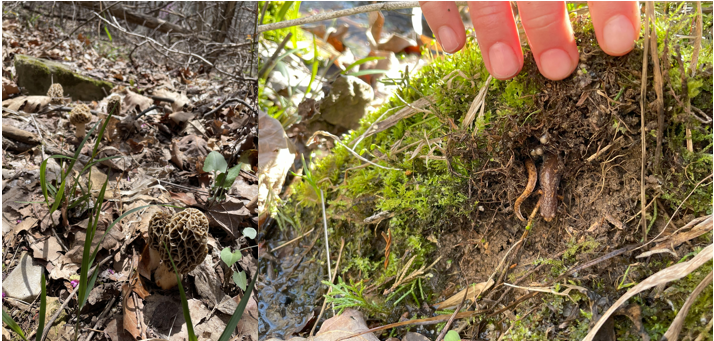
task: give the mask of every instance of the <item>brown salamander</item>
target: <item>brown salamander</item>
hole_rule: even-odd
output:
[[[558,200],[557,193],[560,180],[561,170],[560,170],[558,157],[556,154],[546,153],[544,156],[544,160],[540,174],[540,188],[542,192],[540,212],[545,221],[550,222],[556,215],[558,204]]]
[[[528,173],[528,180],[526,188],[522,194],[516,200],[514,209],[517,217],[522,221],[526,220],[522,215],[520,208],[521,205],[526,198],[528,198],[534,189],[538,177],[537,174],[537,170],[532,160],[530,158],[525,161],[525,166]]]

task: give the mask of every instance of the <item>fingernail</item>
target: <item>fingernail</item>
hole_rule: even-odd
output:
[[[439,28],[438,33],[438,38],[439,42],[444,50],[450,53],[455,52],[459,44],[455,32],[448,26],[444,25]]]
[[[609,19],[606,23],[603,30],[603,38],[607,53],[615,55],[622,55],[632,50],[634,45],[635,37],[634,29],[630,21],[625,16],[618,14]]]
[[[511,47],[504,43],[498,42],[491,46],[489,50],[489,59],[491,67],[491,74],[498,79],[508,79],[514,76],[519,70],[520,66],[515,54]]]
[[[541,74],[547,78],[553,80],[560,80],[569,76],[574,70],[573,64],[566,52],[560,49],[556,48],[543,52],[540,57]]]

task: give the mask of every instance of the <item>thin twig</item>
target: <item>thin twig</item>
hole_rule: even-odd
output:
[[[645,45],[643,51],[640,104],[641,118],[641,180],[640,185],[642,214],[641,217],[641,225],[643,236],[643,240],[647,242],[646,209],[646,199],[645,186],[646,150],[645,116],[646,87],[647,80],[648,64],[647,60],[648,56],[650,39],[649,40],[650,31],[651,7],[653,6],[651,2],[646,2],[645,34],[644,41]]]
[[[313,135],[308,141],[308,146],[314,142],[316,136],[319,135],[330,137],[334,139],[334,141],[346,148],[349,152],[356,156],[359,159],[365,162],[380,168],[388,170],[401,170],[401,169],[382,166],[372,162],[366,159],[353,150],[343,143],[341,141],[338,137],[330,133],[323,131],[316,131]]]
[[[224,107],[229,104],[234,102],[238,102],[244,105],[250,109],[253,113],[258,114],[258,111],[252,106],[243,100],[238,98],[230,98],[225,101],[219,106],[203,115],[204,118],[217,112]]]
[[[292,36],[292,32],[289,32],[283,40],[278,46],[274,53],[273,54],[267,62],[266,60],[266,62],[258,73],[258,77],[259,79],[263,77],[265,72],[271,68],[275,62],[275,61],[278,57],[280,52],[284,49],[285,46]]]
[[[463,297],[462,300],[455,310],[437,338],[436,341],[442,341],[454,320],[456,316],[461,309],[468,295],[469,286],[467,286]]]
[[[50,51],[55,48],[63,42],[69,38],[73,36],[76,31],[90,22],[91,22],[95,19],[93,18],[86,21],[77,27],[65,37],[48,49],[45,51]],[[118,1],[113,4],[98,13],[100,15],[115,6],[121,3],[121,1]]]
[[[339,267],[344,247],[345,243],[344,238],[341,238],[341,243],[340,252],[339,252],[334,275],[331,278],[331,283],[333,283],[337,274]],[[321,310],[311,331],[309,335],[312,337],[319,322],[325,310],[327,302],[327,299],[323,299],[323,304]],[[330,287],[326,295],[332,291],[333,287]]]
[[[91,328],[92,332],[83,340],[86,341],[90,341],[94,335],[96,330],[100,328],[104,318],[111,308],[116,300],[116,296],[113,296],[109,304],[105,306],[105,308],[100,315],[96,323],[92,329]]]
[[[320,189],[320,195],[322,211],[323,218],[323,222],[325,238],[325,244],[327,255],[326,254],[327,259],[328,273],[328,278],[332,278],[331,262],[330,258],[329,239],[327,222],[325,204],[325,198],[322,189]],[[334,303],[332,307],[333,315],[335,314],[334,309]]]
[[[258,26],[258,34],[268,31],[317,22],[357,14],[378,11],[388,11],[402,9],[419,7],[419,2],[415,1],[404,1],[400,2],[386,2],[375,4],[355,7],[350,9],[326,12],[307,17],[270,24],[262,25]],[[458,1],[455,3],[459,6],[463,6],[467,5],[467,2],[463,1]]]

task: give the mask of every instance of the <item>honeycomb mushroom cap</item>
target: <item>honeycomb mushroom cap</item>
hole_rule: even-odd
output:
[[[149,239],[148,243],[150,247],[159,252],[163,247],[160,243],[162,239],[160,238],[166,234],[166,227],[170,221],[169,215],[162,211],[157,211],[151,218],[149,222],[148,233],[149,231]]]
[[[90,122],[92,116],[90,110],[88,106],[84,104],[80,104],[75,106],[70,113],[69,119],[71,124],[75,125],[80,124],[85,124]]]
[[[57,102],[61,102],[61,99],[64,95],[63,91],[63,87],[59,83],[55,83],[50,86],[50,87],[48,91],[47,96],[50,97],[53,103]]]
[[[180,274],[186,274],[203,262],[208,252],[207,241],[209,223],[207,217],[197,209],[189,208],[174,215],[166,226],[165,233],[162,237],[162,241],[168,246],[172,259]],[[162,261],[171,264],[166,249],[162,246],[159,251]]]
[[[113,95],[108,98],[107,103],[107,113],[111,113],[114,115],[120,114],[121,110],[121,106],[122,100],[120,96],[116,95]]]

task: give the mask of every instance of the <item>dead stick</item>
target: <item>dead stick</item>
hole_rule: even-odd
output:
[[[384,2],[370,5],[360,6],[349,9],[327,12],[307,17],[270,24],[262,25],[258,26],[257,34],[260,34],[264,32],[273,30],[295,26],[333,19],[346,16],[363,13],[379,11],[389,11],[394,10],[419,7],[419,2],[415,1],[403,1],[399,2]],[[466,6],[468,2],[464,1],[456,1],[457,6]]]
[[[642,67],[641,90],[640,107],[641,115],[641,183],[640,181],[642,214],[641,217],[641,225],[643,236],[643,240],[647,242],[646,209],[646,196],[644,183],[645,181],[646,155],[646,144],[645,121],[645,106],[646,96],[648,64],[647,60],[648,56],[650,39],[649,39],[650,30],[649,28],[651,16],[650,8],[652,4],[648,2],[646,5],[645,32]]]
[[[97,322],[92,329],[91,333],[87,336],[84,341],[90,341],[91,339],[94,335],[96,330],[101,327],[100,323],[102,323],[105,316],[113,305],[116,300],[116,296],[114,296],[108,305],[105,306],[105,308],[98,318]]]
[[[259,70],[258,77],[259,79],[263,77],[265,72],[272,67],[280,52],[281,51],[283,50],[285,46],[292,36],[292,32],[289,32],[283,40],[278,46],[274,53],[273,54],[270,58],[263,66],[260,71]]]

